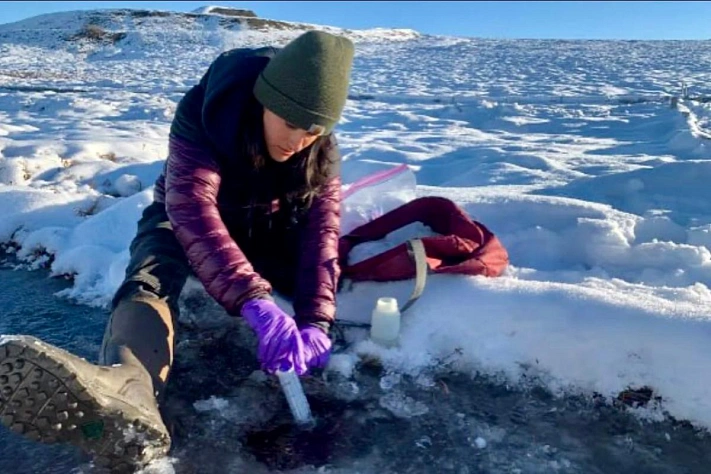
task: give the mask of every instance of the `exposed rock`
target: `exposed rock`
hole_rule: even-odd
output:
[[[98,25],[91,23],[89,23],[81,30],[76,34],[69,37],[68,40],[86,40],[94,42],[112,44],[116,43],[126,37],[126,32],[110,32]]]
[[[225,7],[210,7],[209,12],[211,14],[215,14],[227,16],[247,17],[257,18],[257,14],[250,10],[236,9]]]

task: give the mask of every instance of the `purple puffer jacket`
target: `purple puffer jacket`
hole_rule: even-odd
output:
[[[154,200],[166,203],[166,210],[177,238],[184,249],[193,269],[209,294],[231,314],[237,315],[242,304],[251,298],[271,293],[271,285],[256,272],[231,235],[220,215],[218,199],[222,177],[218,162],[210,151],[187,140],[171,135],[169,141],[169,154],[164,173],[157,182]],[[294,302],[297,320],[304,322],[319,322],[332,323],[335,317],[335,294],[340,271],[338,260],[338,245],[340,225],[340,205],[341,177],[332,177],[308,211],[303,237]]]
[[[178,105],[171,127],[168,158],[163,173],[156,182],[154,199],[163,202],[177,238],[184,249],[194,271],[210,295],[231,314],[238,315],[242,304],[248,299],[268,295],[272,289],[270,283],[257,273],[245,255],[253,241],[251,231],[260,228],[255,222],[266,215],[267,222],[271,223],[274,198],[294,192],[304,180],[299,167],[307,150],[278,166],[280,171],[275,174],[255,172],[252,161],[244,147],[244,133],[262,133],[253,130],[253,124],[261,122],[263,110],[253,97],[252,90],[257,77],[275,54],[274,48],[229,50],[218,56],[196,86],[186,93]],[[334,135],[329,135],[319,150],[328,164],[328,175],[319,195],[308,209],[294,201],[286,203],[287,208],[299,206],[299,213],[277,211],[280,215],[291,216],[300,223],[299,251],[294,299],[295,316],[300,322],[331,323],[335,317],[335,291],[340,272],[338,261],[338,245],[340,226],[340,155]],[[273,181],[263,179],[267,175],[280,178]],[[291,169],[286,175],[281,174],[285,168]]]

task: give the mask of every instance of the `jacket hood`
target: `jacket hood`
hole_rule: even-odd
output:
[[[240,138],[237,132],[243,125],[242,121],[253,117],[246,117],[244,112],[248,103],[252,98],[252,92],[253,86],[258,76],[277,52],[276,48],[261,48],[257,49],[235,49],[221,54],[211,65],[199,83],[204,95],[202,102],[201,116],[204,134],[212,146],[224,156],[229,156],[234,154]]]

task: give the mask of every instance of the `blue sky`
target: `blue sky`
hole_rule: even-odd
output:
[[[620,39],[711,39],[711,2],[661,1],[603,2],[516,2],[512,1],[496,2],[280,2],[131,2],[123,1],[87,2],[12,2],[0,1],[0,23],[8,23],[44,13],[83,9],[124,8],[143,8],[182,11],[190,11],[205,5],[220,5],[251,9],[261,17],[329,25],[348,28],[392,27],[411,28],[424,33],[445,35],[496,38]]]

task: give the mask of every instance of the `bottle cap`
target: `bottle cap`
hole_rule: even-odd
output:
[[[377,304],[376,309],[381,312],[393,313],[398,312],[398,303],[396,298],[390,297],[382,297],[377,300]]]

